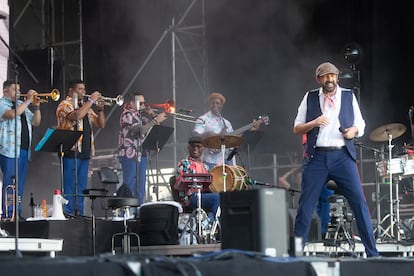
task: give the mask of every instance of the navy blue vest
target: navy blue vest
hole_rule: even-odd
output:
[[[342,89],[341,108],[339,113],[339,117],[340,125],[344,128],[348,128],[352,126],[354,121],[354,115],[352,103],[353,99],[353,94],[352,90],[346,89]],[[309,91],[307,102],[307,106],[306,123],[322,115],[319,99],[319,90],[320,89]],[[306,155],[312,158],[315,151],[317,137],[319,132],[319,127],[316,127],[307,133]],[[345,144],[348,151],[352,158],[356,161],[356,152],[353,140],[345,139]]]

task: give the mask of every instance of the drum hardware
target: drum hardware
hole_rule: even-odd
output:
[[[350,207],[346,200],[345,196],[339,195],[328,196],[328,200],[331,206],[330,209],[330,216],[331,218],[329,222],[327,231],[325,237],[326,240],[331,242],[331,245],[335,246],[339,246],[342,241],[346,241],[354,252],[355,246],[355,242],[351,235],[352,231],[352,224],[354,217]]]
[[[219,149],[221,149],[222,157],[222,165],[221,163],[222,170],[223,188],[223,192],[227,192],[227,184],[226,180],[227,176],[225,160],[225,149],[239,146],[242,144],[243,140],[240,136],[230,135],[215,135],[206,138],[202,142],[203,145],[208,148]]]
[[[189,188],[197,190],[196,194],[197,198],[197,208],[193,210],[188,220],[184,226],[181,234],[180,239],[187,229],[189,230],[192,235],[196,237],[198,243],[205,243],[211,240],[214,240],[214,234],[218,225],[218,222],[220,214],[219,210],[217,211],[215,219],[212,225],[210,224],[208,216],[206,212],[202,209],[201,198],[201,192],[209,189],[212,179],[212,175],[207,173],[188,173],[180,176],[174,187],[175,189],[180,190],[186,190]],[[196,222],[196,233],[192,226],[193,220],[197,221]]]
[[[398,228],[396,236],[398,242],[401,240],[400,223],[399,204],[398,185],[395,185],[395,200],[393,193],[393,180],[394,182],[393,174],[400,174],[400,171],[398,169],[398,165],[394,165],[399,161],[392,158],[392,150],[394,146],[392,143],[392,140],[399,137],[405,133],[406,128],[403,124],[395,123],[382,126],[374,130],[370,135],[370,139],[374,141],[388,141],[388,152],[387,169],[389,180],[389,200],[390,208],[388,218],[389,216],[390,223],[388,227],[384,231],[380,237],[383,238],[384,235],[388,235],[392,238],[395,238],[394,227]],[[379,223],[381,224],[388,219],[387,216]],[[395,206],[395,216],[394,213],[394,204]],[[397,172],[395,170],[397,166]]]
[[[381,157],[384,158],[384,151],[371,147],[364,145],[362,142],[358,141],[355,145],[368,150],[372,151],[374,155],[374,162],[376,166],[375,173],[375,193],[376,215],[376,226],[374,230],[374,234],[375,232],[377,237],[381,237],[385,229],[382,226],[380,222],[381,222],[381,197],[379,175],[380,174],[381,174],[379,167],[381,163],[382,166],[384,163],[383,161],[379,161]],[[382,167],[382,171],[386,171],[382,174],[387,174],[386,169],[386,161],[385,163],[385,170],[383,165]]]
[[[208,220],[208,216],[206,212],[202,209],[201,200],[201,190],[203,185],[195,182],[188,187],[197,190],[196,194],[197,198],[197,207],[192,212],[188,220],[184,226],[181,234],[179,238],[181,239],[181,237],[188,229],[193,236],[195,236],[198,244],[206,243],[207,239],[207,233],[209,229],[209,223],[204,224],[203,222]],[[196,233],[192,226],[193,220],[197,221],[196,222]]]

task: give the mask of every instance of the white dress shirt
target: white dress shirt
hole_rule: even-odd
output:
[[[322,88],[319,89],[319,99],[321,108],[323,115],[329,119],[330,123],[325,126],[320,126],[320,128],[316,143],[316,147],[344,146],[345,144],[344,138],[339,130],[340,126],[339,118],[339,114],[341,106],[341,102],[342,90],[338,85],[337,90],[335,94],[332,98],[334,102],[334,106],[329,105],[326,100],[325,107],[323,107],[324,98],[325,96],[322,91]],[[354,119],[353,126],[356,126],[358,128],[358,132],[357,137],[361,137],[364,133],[365,127],[365,122],[363,118],[356,98],[353,93],[353,100],[352,102],[354,114]],[[306,123],[307,103],[308,92],[307,92],[301,102],[294,122],[294,126]]]

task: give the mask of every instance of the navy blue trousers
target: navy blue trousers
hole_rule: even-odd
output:
[[[316,151],[313,157],[303,161],[302,187],[298,210],[295,222],[294,235],[298,237],[302,237],[304,243],[306,242],[309,233],[312,216],[313,211],[323,188],[329,180],[334,180],[340,191],[347,199],[356,219],[358,231],[368,257],[378,256],[371,220],[366,201],[363,191],[356,163],[351,157],[345,148],[340,150],[328,151]]]

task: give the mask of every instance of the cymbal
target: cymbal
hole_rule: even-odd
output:
[[[211,136],[204,139],[202,142],[203,145],[208,148],[221,149],[221,145],[225,145],[225,148],[230,148],[239,146],[242,144],[243,140],[241,137],[232,135],[214,135],[216,136]]]
[[[406,126],[402,124],[398,123],[392,123],[377,128],[373,131],[371,133],[369,137],[372,141],[378,141],[376,142],[386,141],[388,140],[388,136],[390,133],[393,139],[394,139],[399,137],[404,134],[406,130]]]

